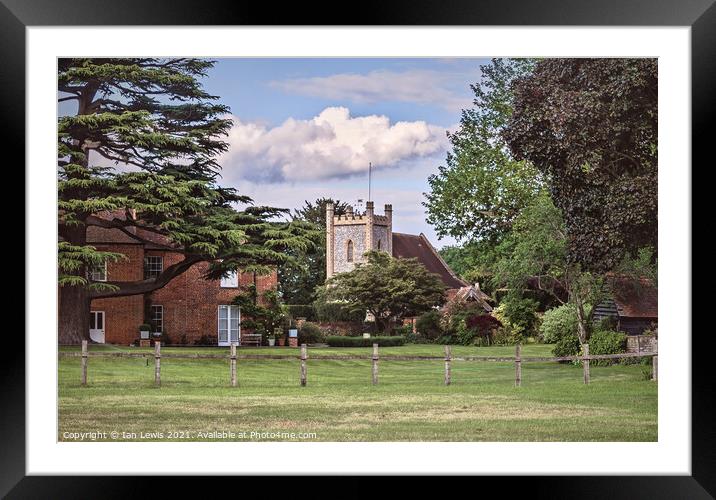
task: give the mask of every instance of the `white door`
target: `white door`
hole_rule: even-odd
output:
[[[218,346],[228,346],[232,341],[240,345],[240,311],[239,306],[233,305],[220,305],[218,308]]]
[[[90,316],[90,330],[89,332],[91,340],[98,343],[105,343],[105,315],[104,311],[91,311]]]

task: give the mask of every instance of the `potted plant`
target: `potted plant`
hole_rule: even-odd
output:
[[[140,335],[140,339],[149,339],[150,329],[151,331],[151,325],[144,323],[139,326]]]
[[[275,344],[275,335],[272,333],[268,335],[268,342],[269,346],[274,346]]]
[[[286,340],[285,335],[282,334],[278,336],[278,345],[281,346],[285,346],[285,342]]]

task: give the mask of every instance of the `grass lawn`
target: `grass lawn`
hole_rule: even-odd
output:
[[[657,441],[657,384],[646,378],[649,368],[638,364],[591,368],[591,385],[582,384],[582,367],[555,363],[522,363],[522,387],[514,388],[514,363],[453,361],[451,386],[443,386],[444,363],[440,361],[380,361],[378,386],[371,386],[371,362],[366,360],[319,360],[321,355],[368,355],[372,348],[309,348],[308,386],[299,387],[299,361],[288,356],[297,356],[298,348],[239,348],[239,354],[286,354],[287,360],[238,360],[239,387],[229,387],[229,360],[216,359],[162,359],[162,388],[155,388],[153,359],[131,358],[89,358],[88,387],[80,387],[80,357],[59,358],[59,441],[75,440],[65,434],[94,431],[120,433],[119,440],[215,440],[205,432],[235,432],[234,440],[361,441]],[[380,355],[442,355],[443,347],[435,344],[380,348]],[[514,356],[514,347],[453,347],[453,355]],[[551,356],[551,345],[524,345],[523,356]],[[228,348],[161,348],[164,352],[228,353]],[[91,350],[153,352],[149,349],[92,345]],[[250,433],[313,433],[293,437],[257,436]]]

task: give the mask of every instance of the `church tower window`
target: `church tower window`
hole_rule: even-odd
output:
[[[349,240],[347,243],[347,251],[346,256],[347,262],[353,262],[353,242]]]

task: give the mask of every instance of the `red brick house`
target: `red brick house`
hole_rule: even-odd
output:
[[[196,264],[161,288],[147,294],[122,297],[96,299],[91,302],[90,337],[96,342],[127,345],[139,340],[139,326],[148,321],[160,332],[169,336],[172,342],[193,344],[203,338],[214,344],[229,345],[230,341],[241,341],[241,312],[239,307],[230,303],[240,292],[240,287],[253,284],[260,296],[264,291],[277,289],[277,275],[275,271],[265,276],[244,271],[220,280],[207,280],[202,277],[208,267],[206,262]],[[127,259],[116,263],[108,262],[104,269],[95,270],[91,277],[97,281],[137,281],[152,278],[184,257],[179,253],[166,250],[166,241],[162,241],[160,236],[143,231],[140,238],[156,242],[154,244],[141,242],[117,229],[106,229],[90,225],[87,232],[87,242],[100,250],[116,252],[126,255]]]

